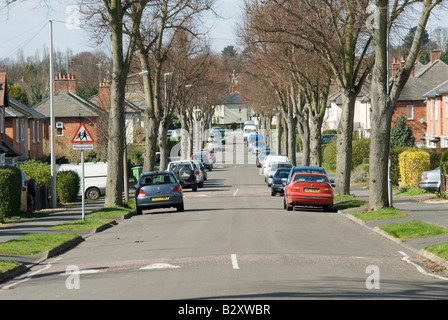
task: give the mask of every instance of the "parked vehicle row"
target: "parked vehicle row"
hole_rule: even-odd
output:
[[[185,159],[173,161],[169,163],[165,171],[148,172],[141,175],[136,187],[135,197],[137,214],[142,214],[144,210],[163,208],[176,208],[179,213],[184,211],[183,189],[191,188],[193,192],[197,192],[199,188],[204,188],[204,182],[208,180],[207,175],[207,171],[212,171],[215,160],[214,155],[214,150],[207,149],[192,155],[191,159]]]
[[[315,207],[321,207],[325,211],[333,212],[334,208],[334,198],[333,193],[334,181],[329,179],[327,173],[324,168],[320,167],[302,166],[293,166],[288,157],[283,155],[278,155],[266,146],[257,151],[257,167],[261,168],[260,171],[264,178],[267,185],[271,190],[271,196],[282,195],[284,199],[284,210],[292,211],[294,206]],[[256,141],[264,141],[263,138],[257,135]],[[251,135],[248,139],[248,144],[251,144]],[[254,150],[250,146],[249,151]]]

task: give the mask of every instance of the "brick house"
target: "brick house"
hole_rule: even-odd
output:
[[[25,161],[31,159],[41,159],[44,157],[43,150],[43,125],[46,119],[46,117],[27,106],[14,99],[9,96],[9,102],[5,114],[5,142],[20,154],[18,157],[18,161]]]
[[[437,147],[438,142],[441,148],[448,148],[448,109],[447,111],[448,103],[448,81],[445,82],[436,87],[424,95],[427,99],[427,117],[428,121],[427,134],[426,138],[428,147],[433,148]]]
[[[102,143],[107,127],[104,123],[104,119],[106,116],[104,111],[91,102],[83,98],[76,93],[77,87],[77,81],[74,75],[69,74],[65,75],[60,74],[56,76],[54,83],[54,99],[55,129],[55,136],[56,152],[58,156],[67,154],[72,148],[72,140],[78,130],[81,123],[84,123],[87,129],[93,137],[95,141],[94,150],[98,152],[104,151],[105,144]],[[51,137],[50,132],[50,99],[46,99],[34,107],[34,110],[48,117],[44,124],[44,139],[50,141]]]

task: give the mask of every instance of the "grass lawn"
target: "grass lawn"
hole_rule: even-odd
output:
[[[0,260],[0,273],[2,273],[12,269],[19,265],[18,263],[12,261],[4,260]]]
[[[402,188],[396,195],[408,196],[412,196],[426,194],[432,194],[429,191],[418,188]]]
[[[100,219],[86,219],[85,221],[79,220],[72,221],[67,223],[55,226],[51,228],[51,230],[64,231],[72,231],[87,230],[96,228],[101,226],[110,222],[110,220]]]
[[[135,211],[135,205],[131,202],[126,204],[122,207],[111,206],[96,210],[86,215],[87,216],[91,218],[119,218],[124,216]]]
[[[430,236],[448,233],[448,228],[447,228],[434,224],[416,220],[411,221],[396,223],[392,223],[381,226],[379,228],[396,238],[406,238],[424,236]]]
[[[44,252],[50,250],[71,240],[79,236],[73,233],[31,233],[16,239],[10,240],[6,242],[0,244],[0,253],[4,254],[19,255],[32,255],[40,252]]]
[[[366,221],[383,220],[387,219],[391,219],[405,217],[407,214],[404,212],[394,208],[387,208],[383,209],[374,211],[358,211],[354,213],[352,213],[353,216],[361,220]]]
[[[426,251],[431,252],[436,255],[442,258],[447,259],[448,259],[448,243],[438,243],[440,244],[436,244],[426,247],[425,249]]]

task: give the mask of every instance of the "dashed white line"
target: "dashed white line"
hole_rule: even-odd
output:
[[[233,195],[235,198],[236,196],[239,191],[239,189],[237,189],[235,193]]]
[[[424,275],[431,276],[439,279],[442,280],[448,281],[448,278],[445,278],[437,275],[431,274],[427,272],[421,267],[411,261],[410,262],[409,256],[405,253],[401,251],[398,251],[400,254],[404,256],[404,258],[402,258],[402,261],[404,261],[414,266],[418,271]]]
[[[148,266],[140,268],[140,270],[155,270],[172,269],[178,269],[181,267],[179,266],[168,264],[162,263],[158,263],[156,264],[152,264]]]
[[[231,258],[233,269],[238,270],[239,268],[239,266],[237,260],[237,256],[236,254],[232,254],[231,257]]]

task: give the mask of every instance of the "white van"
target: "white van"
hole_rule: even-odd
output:
[[[268,177],[268,173],[273,163],[290,163],[290,162],[287,156],[275,155],[268,155],[265,159],[265,160],[262,167],[262,173],[265,177],[265,182],[266,182]]]
[[[105,195],[106,186],[107,180],[107,163],[85,163],[84,166],[85,195],[86,199],[93,200],[97,200],[101,196]],[[57,172],[64,171],[76,171],[81,179],[82,173],[82,164],[63,164],[61,165],[57,165],[56,168]],[[79,192],[81,195],[81,190]]]
[[[257,129],[255,125],[245,125],[243,131],[244,142],[245,140],[246,142],[248,138],[251,134],[255,134],[257,133]]]

